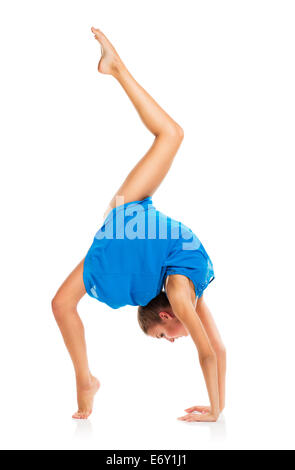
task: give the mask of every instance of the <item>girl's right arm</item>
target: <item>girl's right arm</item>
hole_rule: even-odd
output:
[[[224,408],[225,404],[225,388],[226,366],[226,349],[212,315],[202,296],[198,300],[196,308],[196,311],[204,327],[216,356],[217,360],[218,375],[219,389],[219,400],[220,412],[222,412]]]
[[[179,419],[189,421],[217,421],[220,412],[219,403],[219,397],[218,376],[216,355],[211,345],[208,337],[200,319],[197,314],[192,301],[190,288],[188,280],[183,276],[174,275],[169,278],[166,288],[168,298],[173,312],[189,332],[198,350],[199,360],[203,373],[206,384],[210,402],[210,409],[207,413],[199,414],[189,414]]]

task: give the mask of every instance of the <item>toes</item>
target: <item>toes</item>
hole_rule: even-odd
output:
[[[92,27],[91,30],[93,33],[94,34],[98,36],[98,35],[102,35],[102,33],[99,29]]]
[[[93,27],[92,26],[91,30],[93,33],[95,37],[95,39],[97,39],[102,43],[106,44],[110,44],[110,42],[101,30],[97,29]]]
[[[86,419],[84,414],[80,413],[77,413],[73,415],[72,418],[75,419],[79,420]]]
[[[91,410],[86,412],[78,411],[71,417],[74,419],[86,419],[91,415],[92,411],[93,410]]]

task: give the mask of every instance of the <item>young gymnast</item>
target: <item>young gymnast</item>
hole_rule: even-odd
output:
[[[194,406],[185,410],[186,414],[178,419],[186,421],[216,421],[225,405],[225,381],[226,359],[225,349],[213,319],[203,297],[203,291],[215,277],[211,261],[203,246],[194,233],[187,226],[166,216],[155,208],[151,198],[167,173],[183,139],[183,130],[133,78],[111,43],[99,29],[91,28],[95,39],[100,43],[102,55],[98,65],[98,71],[115,77],[131,100],[144,124],[155,136],[152,146],[131,171],[111,201],[104,215],[104,223],[97,233],[86,256],[63,283],[52,300],[52,309],[73,363],[76,377],[78,409],[72,418],[85,419],[92,413],[94,397],[100,386],[99,381],[91,374],[88,362],[83,325],[77,311],[78,302],[86,293],[113,308],[129,305],[138,305],[138,320],[143,332],[155,338],[164,338],[173,343],[178,337],[190,335],[196,346],[209,397],[210,406]]]

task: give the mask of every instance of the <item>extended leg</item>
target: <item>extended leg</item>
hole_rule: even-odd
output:
[[[124,203],[136,200],[140,200],[153,194],[164,178],[170,167],[183,138],[183,130],[156,102],[136,81],[129,72],[112,45],[100,30],[92,28],[95,38],[100,42],[102,50],[102,57],[99,63],[98,70],[102,73],[110,74],[116,78],[127,94],[138,112],[141,119],[145,125],[155,137],[155,139],[151,147],[129,174],[109,204],[108,210],[116,206],[116,196],[124,196]]]
[[[85,294],[85,289],[83,281],[83,260],[68,277],[59,289],[52,302],[52,308],[54,315],[63,337],[64,341],[72,360],[75,369],[77,389],[78,411],[72,416],[78,419],[87,418],[90,414],[92,410],[93,398],[99,387],[99,383],[97,379],[91,375],[89,368],[87,356],[83,324],[77,312],[77,305],[80,300]]]

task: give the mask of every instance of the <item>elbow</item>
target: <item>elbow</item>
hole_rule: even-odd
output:
[[[226,349],[224,345],[220,345],[215,349],[215,353],[218,360],[226,361]]]
[[[202,368],[205,366],[206,366],[209,364],[214,364],[217,362],[217,358],[216,354],[212,349],[212,351],[207,353],[201,354],[199,354],[199,361]]]

